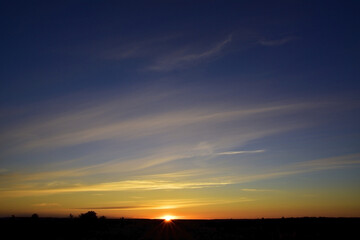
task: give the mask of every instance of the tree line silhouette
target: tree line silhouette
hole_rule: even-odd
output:
[[[104,220],[107,218],[104,216],[98,217],[96,212],[94,211],[89,211],[85,213],[81,213],[78,217],[79,219],[87,221]],[[31,219],[38,219],[40,218],[38,214],[36,213],[35,213],[31,215]],[[70,219],[74,219],[75,218],[71,213],[69,216]],[[11,215],[11,218],[15,218],[15,215]],[[122,218],[123,220],[123,217]]]
[[[65,218],[51,218],[41,217],[36,213],[25,218],[12,216],[8,218],[0,218],[0,224],[3,236],[12,236],[8,239],[29,239],[86,240],[102,239],[113,240],[125,239],[129,240],[142,239],[168,239],[192,239],[196,240],[207,239],[219,240],[252,239],[288,239],[292,240],[305,239],[351,239],[358,234],[358,226],[360,226],[360,218],[305,218],[251,219],[203,220],[175,220],[168,222],[158,219],[108,219],[103,216],[99,218],[95,211],[89,211],[76,216],[70,215]]]

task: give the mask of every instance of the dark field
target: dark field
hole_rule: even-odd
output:
[[[2,236],[8,236],[2,239],[75,239],[119,239],[204,239],[208,240],[215,239],[360,239],[360,218],[301,218],[279,219],[239,220],[175,220],[168,223],[161,220],[122,219],[99,219],[92,221],[86,221],[79,219],[71,219],[43,218],[34,219],[30,218],[8,218],[0,220]]]

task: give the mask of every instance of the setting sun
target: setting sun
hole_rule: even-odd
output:
[[[164,216],[163,219],[167,222],[173,221],[171,220],[174,219],[174,216],[168,215]]]

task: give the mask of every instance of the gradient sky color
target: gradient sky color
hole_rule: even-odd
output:
[[[42,216],[66,216],[93,210],[110,218],[124,217],[153,218],[169,215],[179,218],[263,218],[316,216],[335,217],[360,217],[360,211],[360,6],[360,1],[71,1],[15,1],[0,2],[1,30],[0,113],[0,216],[29,216],[35,212]]]

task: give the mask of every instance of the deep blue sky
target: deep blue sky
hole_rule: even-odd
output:
[[[194,81],[215,87],[228,85],[232,87],[250,86],[250,91],[272,94],[288,97],[297,95],[352,94],[359,88],[359,40],[359,3],[355,1],[314,1],[197,1],[134,1],[128,2],[120,1],[1,1],[1,23],[2,35],[1,44],[1,77],[2,81],[1,96],[2,104],[19,103],[46,99],[86,89],[90,91],[147,83],[151,84],[164,78],[176,78],[182,81]],[[212,47],[232,35],[232,41],[223,50],[222,55],[209,61],[197,63],[196,67],[188,66],[162,71],[141,71],[156,58],[170,52],[187,48],[196,53]],[[137,44],[144,44],[139,51],[145,51],[138,58],[118,59],[115,52]],[[269,45],[258,44],[267,41]]]
[[[24,214],[34,207],[48,215],[67,215],[70,209],[93,207],[108,209],[110,205],[122,208],[135,199],[139,211],[145,206],[151,206],[144,215],[132,210],[120,214],[137,217],[156,217],[162,209],[173,209],[175,214],[185,217],[268,217],[309,215],[338,216],[359,216],[360,108],[360,1],[0,1],[0,136],[0,188],[2,192],[0,216],[15,213]],[[209,205],[217,210],[204,215],[195,207]],[[67,203],[66,194],[73,194],[74,204]],[[156,205],[159,195],[168,208]],[[334,199],[332,203],[322,204],[324,198]],[[244,202],[248,202],[248,213],[244,215]],[[82,193],[89,198],[84,204]],[[191,211],[182,208],[193,207]]]

